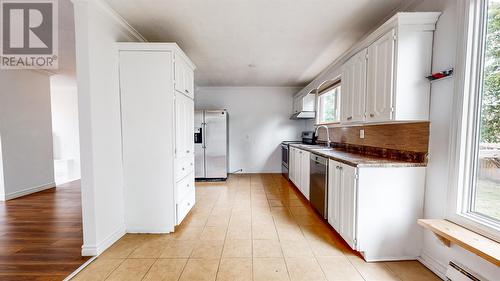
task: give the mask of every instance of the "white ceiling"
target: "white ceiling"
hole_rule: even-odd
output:
[[[303,86],[309,82],[355,42],[398,7],[405,0],[140,0],[105,0],[131,25],[150,41],[177,42],[197,66],[195,81],[198,86]]]

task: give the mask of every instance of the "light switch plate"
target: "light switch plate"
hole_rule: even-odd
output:
[[[359,132],[359,135],[360,139],[364,139],[365,137],[365,132],[362,128]]]

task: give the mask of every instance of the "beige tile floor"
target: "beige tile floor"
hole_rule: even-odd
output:
[[[225,183],[197,183],[196,197],[197,203],[189,215],[173,234],[157,235],[128,234],[118,241],[72,280],[165,280],[180,280],[184,281],[211,280],[246,281],[301,280],[307,281],[324,280],[334,281],[365,280],[387,281],[391,280],[410,281],[441,280],[417,261],[411,261],[376,263],[366,263],[346,246],[342,239],[321,220],[317,216],[291,185],[279,174],[232,175]]]

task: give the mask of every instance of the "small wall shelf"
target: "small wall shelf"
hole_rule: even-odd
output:
[[[440,72],[434,73],[426,77],[430,82],[440,81],[444,79],[452,77],[454,70],[455,69],[451,68]]]
[[[438,219],[419,219],[418,224],[432,231],[445,246],[450,247],[452,243],[457,245],[475,254],[499,267],[500,265],[500,243],[478,234],[451,222],[446,220]]]

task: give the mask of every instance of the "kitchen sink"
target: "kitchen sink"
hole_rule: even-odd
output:
[[[332,150],[332,148],[331,147],[316,145],[300,145],[301,147],[312,150],[319,151]]]

